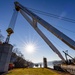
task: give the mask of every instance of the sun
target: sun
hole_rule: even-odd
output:
[[[35,51],[35,47],[34,44],[28,44],[25,46],[25,50],[29,53],[33,53]]]

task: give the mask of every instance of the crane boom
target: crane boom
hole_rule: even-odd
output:
[[[65,60],[61,54],[58,50],[49,40],[42,32],[37,26],[37,23],[34,19],[33,23],[32,20],[22,11],[24,10],[20,10],[20,12],[23,16],[30,24],[36,31],[43,39],[49,46],[60,58],[64,61]],[[34,25],[35,25],[35,26],[34,27]]]
[[[74,58],[64,51],[62,52],[74,60]]]
[[[15,2],[15,6],[16,10],[20,10],[21,9],[22,10],[33,19],[37,21],[39,24],[40,22],[40,26],[41,25],[44,27],[58,38],[66,44],[73,49],[75,49],[75,41],[70,38],[58,30],[50,24],[48,23],[44,20],[29,10],[25,7],[20,4],[21,3]]]
[[[38,23],[44,27],[58,38],[72,48],[75,49],[75,41],[74,41],[64,34],[58,30],[50,24],[48,23],[44,20],[29,10],[25,7],[20,4],[21,3],[15,2],[14,1],[15,7],[15,8],[17,11],[21,11],[20,12],[23,16],[30,24],[36,31],[43,39],[55,53],[58,54],[59,57],[63,60],[65,60],[59,51],[51,42],[50,40],[49,42],[49,40],[42,32],[38,27],[37,24]],[[30,17],[31,17],[31,18],[30,19]]]
[[[65,61],[65,60],[59,51],[49,40],[42,32],[37,26],[37,20],[34,18],[33,17],[31,21],[31,19],[25,12],[22,8],[21,10],[20,7],[16,7],[16,10],[19,11],[20,11],[20,12],[23,16],[30,24],[35,30],[43,39],[54,52],[64,61]]]

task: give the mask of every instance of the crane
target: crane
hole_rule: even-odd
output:
[[[63,53],[70,57],[70,58],[74,60],[74,58],[64,51],[63,52]]]
[[[64,51],[63,52],[67,58],[68,55],[75,63],[75,59],[70,55]],[[68,61],[68,59],[65,60]]]
[[[65,60],[59,51],[51,42],[43,33],[38,27],[38,23],[48,30],[50,32],[56,36],[58,38],[65,43],[70,47],[73,49],[75,49],[75,41],[74,41],[70,38],[57,29],[47,22],[35,14],[31,11],[27,9],[27,8],[23,6],[18,2],[14,2],[16,11],[18,12],[19,11],[22,15],[30,24],[35,30],[42,38],[49,46],[62,60]],[[12,34],[13,33],[13,29],[11,27],[7,29],[7,33],[9,34],[9,32]],[[15,20],[14,23],[15,25]],[[10,31],[9,30],[10,28]]]

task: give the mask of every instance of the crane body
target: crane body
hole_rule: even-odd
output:
[[[32,17],[31,18],[27,15],[27,13],[25,13],[25,11],[23,10],[24,7],[22,7],[22,9],[20,7],[16,7],[16,10],[21,12],[20,13],[22,14],[23,17],[25,18],[35,30],[42,38],[48,45],[62,60],[65,61],[65,60],[59,51],[51,42],[51,41],[43,34],[42,31],[38,28],[38,26],[37,26],[37,22],[39,22],[36,20],[35,17]],[[32,18],[32,19],[31,19]]]
[[[63,52],[64,54],[68,56],[75,61],[75,59],[70,55],[64,51]]]
[[[15,6],[16,10],[20,10],[21,9],[22,10],[29,16],[34,20],[39,23],[41,24],[39,25],[42,25],[44,27],[58,38],[66,44],[73,49],[75,49],[75,41],[70,38],[57,29],[47,22],[32,12],[25,7],[20,4],[21,3],[15,2]]]
[[[61,54],[58,50],[49,40],[42,32],[37,26],[37,23],[34,19],[33,23],[30,18],[21,10],[20,11],[20,12],[23,16],[30,24],[35,30],[42,38],[49,46],[62,60],[65,60]]]
[[[53,34],[63,42],[73,49],[75,50],[75,41],[74,41],[70,38],[57,29],[47,22],[35,14],[31,11],[29,10],[25,7],[20,4],[21,3],[15,2],[15,7],[16,11],[14,11],[13,15],[10,22],[8,29],[6,30],[8,34],[6,39],[5,43],[2,44],[1,42],[0,47],[2,52],[0,54],[1,54],[0,67],[0,73],[2,73],[8,71],[8,67],[10,60],[13,46],[10,44],[9,45],[9,40],[12,33],[14,33],[14,29],[13,31],[17,17],[17,12],[19,11],[23,16],[30,24],[35,30],[42,38],[54,52],[64,61],[65,60],[61,53],[59,51],[52,43],[43,33],[38,27],[38,23],[48,30],[50,32]],[[66,65],[66,69],[69,69],[67,68],[70,67],[70,69],[74,69],[73,68],[69,66],[68,65],[68,67]],[[64,52],[65,54],[69,56],[69,57],[73,59],[72,57]],[[62,66],[60,67],[64,69],[65,66],[60,65]]]
[[[58,54],[59,57],[63,60],[65,60],[59,51],[51,42],[50,40],[49,42],[49,40],[42,32],[38,27],[38,24],[36,23],[38,23],[48,30],[50,32],[53,34],[62,41],[66,44],[73,49],[75,49],[75,41],[74,41],[70,38],[57,29],[47,22],[41,18],[31,11],[27,9],[27,8],[23,6],[19,3],[18,2],[14,2],[16,11],[20,11],[20,12],[23,16],[30,24],[35,30],[43,39],[55,53]],[[31,18],[30,19],[30,17],[31,17]]]
[[[47,22],[35,14],[31,11],[27,9],[27,8],[23,6],[19,3],[18,2],[14,2],[16,11],[20,11],[20,12],[23,16],[30,24],[35,30],[43,39],[55,53],[58,54],[59,57],[63,60],[65,60],[59,51],[51,42],[42,32],[38,27],[38,24],[36,23],[38,23],[48,30],[50,32],[56,36],[58,38],[65,43],[70,47],[73,49],[75,49],[75,41],[74,41],[70,38],[57,29]],[[12,34],[13,33],[13,29],[12,28],[8,28],[7,30],[8,34],[11,33]],[[17,15],[16,14],[15,20],[16,20]],[[15,24],[15,22],[14,20],[13,24]],[[9,30],[10,29],[12,30]]]

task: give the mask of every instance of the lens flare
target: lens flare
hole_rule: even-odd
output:
[[[35,51],[35,47],[34,44],[28,44],[25,46],[25,50],[29,53],[33,53]]]

